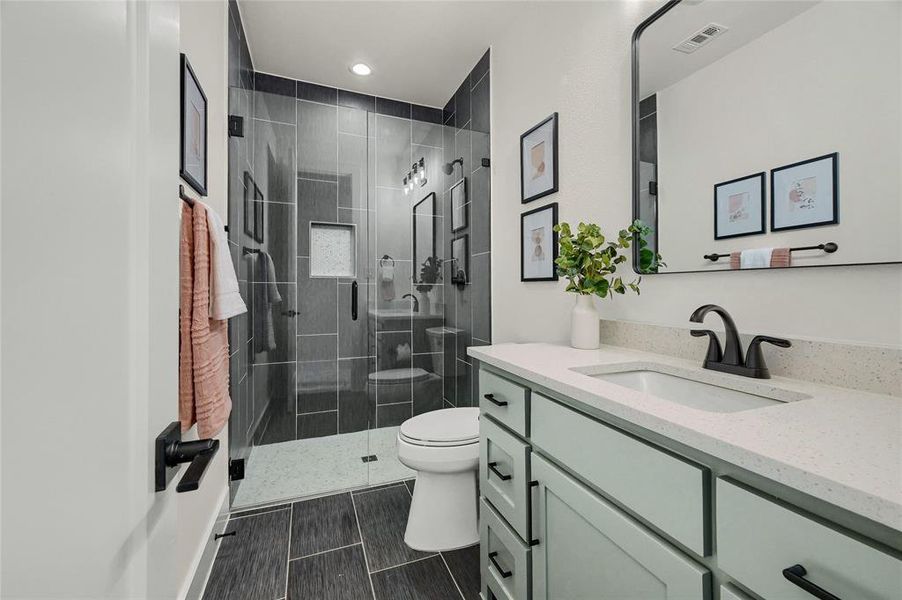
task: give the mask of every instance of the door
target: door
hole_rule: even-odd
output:
[[[533,548],[532,590],[534,600],[678,600],[697,600],[709,597],[710,584],[708,571],[685,556],[587,488],[565,474],[539,455],[533,454],[533,479],[538,481],[533,507],[533,537],[539,541]]]
[[[177,417],[178,311],[178,192],[179,6],[173,2],[3,2],[0,8],[2,51],[2,227],[0,231],[2,414],[2,598],[175,598],[192,566],[183,553],[177,519],[182,507],[173,487],[163,493],[154,492],[153,439]]]

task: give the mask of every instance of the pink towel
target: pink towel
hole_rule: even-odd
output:
[[[741,268],[741,252],[731,252],[730,255],[730,268],[733,269],[737,269],[737,270]]]
[[[180,342],[179,411],[182,430],[186,432],[196,421],[200,438],[210,438],[218,434],[228,421],[231,408],[229,393],[229,351],[227,322],[209,319],[211,296],[211,243],[206,206],[198,202],[193,208],[183,204],[180,250]]]
[[[774,248],[771,258],[770,265],[771,268],[783,268],[791,266],[791,252],[789,248],[783,247],[785,248]]]

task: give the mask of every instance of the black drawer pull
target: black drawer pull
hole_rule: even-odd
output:
[[[490,471],[496,475],[500,480],[505,481],[512,479],[512,475],[507,475],[502,473],[497,467],[497,462],[489,462],[487,465]]]
[[[494,394],[489,393],[484,395],[485,399],[500,407],[507,406],[508,402],[495,399]]]
[[[801,588],[819,600],[840,600],[838,597],[828,592],[822,588],[804,578],[807,573],[806,569],[801,564],[797,564],[783,570],[782,574],[788,581]]]
[[[495,557],[497,556],[498,552],[492,552],[488,554],[489,560],[498,572],[502,578],[507,578],[511,576],[512,572],[503,569],[498,562]]]

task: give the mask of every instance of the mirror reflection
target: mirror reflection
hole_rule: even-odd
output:
[[[902,2],[778,1],[699,2],[687,0],[676,5],[642,31],[637,42],[638,78],[634,83],[637,102],[634,215],[655,230],[646,241],[649,247],[661,253],[668,266],[657,272],[708,271],[891,262],[902,261],[900,192],[902,120]]]

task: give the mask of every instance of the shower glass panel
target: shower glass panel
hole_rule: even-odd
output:
[[[441,333],[444,321],[441,281],[424,276],[413,250],[413,208],[431,193],[442,199],[442,126],[329,103],[321,103],[237,86],[230,89],[231,113],[246,116],[245,138],[230,138],[230,233],[239,257],[239,280],[250,314],[232,323],[232,381],[233,413],[230,423],[230,457],[246,459],[245,479],[232,485],[232,507],[239,508],[411,478],[415,474],[397,461],[396,438],[399,424],[414,415],[443,407],[443,394]],[[402,181],[419,158],[424,158],[426,177],[405,193]],[[419,239],[418,247],[444,248],[440,214],[434,214],[433,244]],[[434,201],[432,212],[440,213],[440,200]]]

